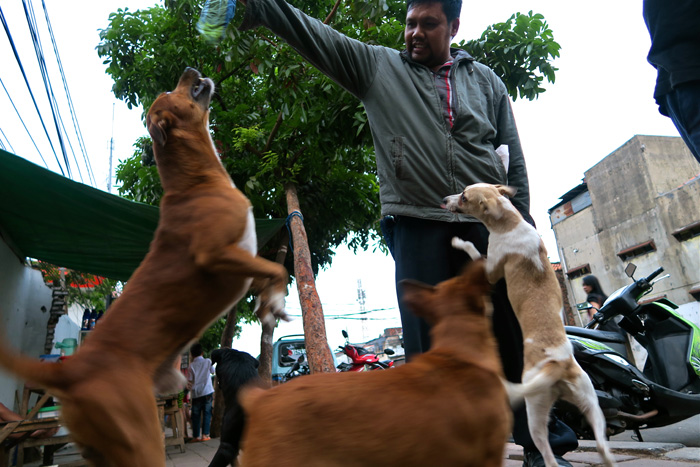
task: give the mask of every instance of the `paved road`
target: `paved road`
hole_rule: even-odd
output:
[[[700,447],[700,414],[689,419],[666,427],[652,428],[644,430],[640,430],[644,442],[664,442],[681,443],[688,447]],[[631,431],[627,431],[611,438],[611,440],[622,441],[637,441],[635,434]]]

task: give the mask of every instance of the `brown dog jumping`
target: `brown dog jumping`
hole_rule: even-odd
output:
[[[189,67],[181,77],[175,91],[161,94],[149,109],[147,123],[164,192],[161,203],[160,220],[148,253],[128,282],[122,294],[74,356],[61,363],[51,364],[20,356],[3,346],[0,350],[0,364],[24,380],[45,388],[60,399],[63,420],[91,465],[102,467],[156,467],[165,465],[163,438],[153,391],[172,392],[184,387],[184,378],[173,366],[174,359],[215,320],[245,295],[254,278],[268,284],[260,296],[263,303],[260,308],[282,317],[288,276],[284,266],[256,257],[257,243],[251,205],[246,197],[235,187],[216,154],[208,128],[209,103],[214,90],[213,82]]]
[[[487,312],[490,285],[486,279],[483,260],[471,263],[462,275],[433,287],[403,280],[404,299],[413,311],[431,323],[432,349],[393,370],[356,373],[313,374],[270,389],[244,388],[240,400],[246,414],[246,425],[242,447],[241,465],[248,467],[278,467],[453,466],[491,467],[502,465],[512,417],[501,375],[501,367]]]

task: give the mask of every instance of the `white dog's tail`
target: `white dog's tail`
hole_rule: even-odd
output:
[[[515,383],[504,380],[502,380],[509,398],[511,407],[516,407],[522,404],[523,400],[529,396],[546,390],[562,379],[566,369],[561,361],[551,361],[546,363],[542,369],[531,379],[525,383]]]

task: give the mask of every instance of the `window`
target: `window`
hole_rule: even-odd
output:
[[[694,237],[700,236],[700,221],[697,221],[674,231],[672,235],[680,242],[688,240]]]
[[[285,367],[291,367],[298,360],[301,355],[306,355],[305,343],[302,339],[302,341],[287,342],[283,343],[279,346],[279,356],[280,366]]]
[[[572,269],[570,269],[567,273],[567,275],[569,279],[573,279],[579,277],[590,274],[591,270],[589,264],[585,264]]]
[[[651,240],[646,242],[627,248],[617,253],[617,256],[623,261],[654,251],[656,251],[655,241]]]

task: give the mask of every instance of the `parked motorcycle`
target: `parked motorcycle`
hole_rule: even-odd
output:
[[[633,430],[642,442],[641,429],[665,426],[684,420],[700,413],[700,327],[676,313],[678,306],[665,298],[639,303],[640,298],[651,292],[654,284],[670,276],[656,277],[663,272],[663,267],[638,280],[634,279],[635,265],[630,263],[624,272],[635,282],[614,292],[597,312],[586,328],[566,326],[567,335],[573,345],[575,358],[591,378],[606,418],[608,435],[612,436],[627,430]],[[556,414],[584,439],[593,439],[593,434],[585,419],[575,407],[565,402],[559,402],[555,407]],[[628,333],[647,351],[648,355],[642,372],[634,365],[627,339]],[[618,323],[622,333],[602,331],[590,328],[610,322],[617,317],[621,317]]]
[[[349,334],[344,330],[341,331],[345,340],[345,345],[338,348],[351,360],[348,364],[344,362],[338,365],[337,369],[341,372],[350,372],[380,370],[392,368],[395,362],[388,360],[380,361],[376,355],[361,347],[353,345],[349,343]],[[388,355],[395,354],[390,348],[383,351]]]
[[[308,363],[305,362],[305,358],[302,353],[286,373],[282,376],[282,382],[287,382],[297,377],[310,374],[310,369]]]

